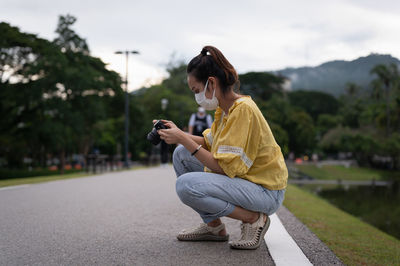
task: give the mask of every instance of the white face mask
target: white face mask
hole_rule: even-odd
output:
[[[196,94],[195,95],[196,102],[201,106],[207,110],[215,110],[218,106],[218,100],[215,96],[215,88],[213,94],[212,99],[210,99],[206,98],[205,94],[208,84],[208,80],[207,80],[203,91]]]

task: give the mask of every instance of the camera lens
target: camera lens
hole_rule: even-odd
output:
[[[159,144],[161,140],[159,134],[157,133],[157,129],[153,128],[151,132],[147,134],[147,140],[148,140],[154,145],[155,145]]]

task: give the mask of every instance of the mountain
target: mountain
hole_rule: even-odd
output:
[[[370,83],[374,76],[370,74],[370,70],[377,64],[385,64],[396,63],[400,69],[400,60],[390,55],[375,54],[373,53],[365,57],[361,57],[352,61],[338,60],[327,62],[315,67],[286,68],[282,70],[273,71],[273,73],[281,75],[287,78],[291,81],[291,90],[298,90],[300,89],[321,91],[338,96],[345,92],[346,83],[352,82],[367,90],[370,90]]]

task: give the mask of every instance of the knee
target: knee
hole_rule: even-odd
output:
[[[181,159],[182,157],[181,155],[186,152],[187,152],[186,148],[182,145],[180,145],[176,147],[173,153],[173,162],[174,164],[180,161],[180,157]]]
[[[183,174],[177,179],[176,184],[176,192],[179,197],[183,202],[188,195],[188,191],[190,187],[190,181],[189,183],[187,176],[190,174]]]
[[[184,174],[177,179],[176,184],[176,191],[178,196],[181,200],[184,204],[185,203],[189,202],[195,198],[203,197],[205,195],[199,191],[195,188],[195,180],[198,179],[193,173],[186,173],[188,174]]]

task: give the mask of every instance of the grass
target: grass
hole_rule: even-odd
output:
[[[314,233],[347,265],[400,265],[400,241],[394,237],[387,234],[349,214],[337,208],[326,201],[316,196],[293,185],[289,185],[286,194],[284,205]]]
[[[42,176],[32,177],[22,178],[10,179],[0,180],[0,187],[13,186],[27,184],[32,184],[46,182],[57,180],[68,179],[85,177],[93,175],[94,174],[80,173],[75,173],[71,174],[66,174],[62,175],[58,174],[59,175],[46,176]]]
[[[296,165],[296,167],[303,173],[314,178],[319,179],[331,179],[338,180],[336,179],[347,180],[377,180],[400,179],[400,171],[388,171],[357,167],[347,167],[336,165],[327,165],[320,167],[313,165]]]
[[[0,187],[13,186],[28,184],[31,184],[47,182],[58,180],[77,178],[88,177],[88,176],[99,175],[97,174],[83,172],[79,172],[81,173],[76,173],[66,174],[62,175],[60,174],[49,176],[41,176],[22,178],[17,178],[0,180]],[[139,169],[145,167],[143,166],[135,166],[130,169],[130,170],[134,170]],[[113,171],[116,172],[121,171],[125,171],[125,168],[120,170]]]

